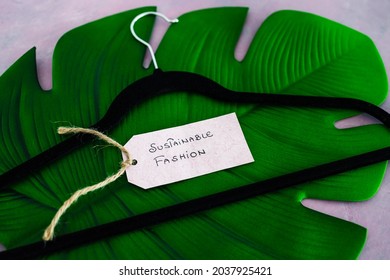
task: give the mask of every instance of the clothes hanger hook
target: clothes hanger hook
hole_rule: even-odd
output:
[[[153,49],[149,43],[142,39],[135,33],[134,26],[137,21],[143,17],[149,15],[153,15],[162,17],[165,21],[172,23],[176,23],[180,20],[176,19],[170,19],[163,14],[162,13],[150,11],[151,12],[145,12],[140,14],[134,18],[130,25],[130,30],[132,34],[135,38],[137,40],[141,43],[145,45],[148,49],[150,53],[155,69],[158,69],[157,61],[156,60]]]

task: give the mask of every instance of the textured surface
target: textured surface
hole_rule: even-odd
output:
[[[355,43],[359,45],[359,51],[357,53],[367,53],[370,52],[372,45],[366,38],[347,29],[341,29],[345,31],[340,33],[338,36],[334,35],[335,40],[338,42],[337,38],[343,38],[345,45],[336,45],[337,47],[336,50],[329,50],[325,48],[325,51],[321,50],[321,55],[313,59],[309,59],[310,62],[306,67],[304,62],[301,68],[294,69],[295,71],[289,70],[289,73],[285,74],[281,70],[292,64],[288,62],[288,57],[276,56],[280,53],[280,48],[287,47],[296,46],[295,44],[303,43],[299,40],[296,39],[294,40],[294,36],[287,36],[282,38],[286,38],[287,43],[284,40],[281,40],[283,42],[277,44],[274,42],[274,48],[270,48],[271,53],[268,53],[266,57],[272,57],[282,63],[276,65],[281,68],[275,67],[275,64],[269,63],[261,64],[264,69],[262,73],[281,73],[281,75],[276,74],[267,76],[266,75],[260,75],[258,76],[262,83],[254,85],[253,83],[247,80],[248,84],[243,83],[242,79],[238,79],[244,72],[246,76],[256,75],[256,71],[253,71],[253,69],[260,69],[256,66],[251,65],[251,62],[264,58],[261,55],[268,50],[264,44],[256,43],[256,39],[254,41],[248,54],[242,65],[246,65],[243,68],[233,59],[234,45],[241,31],[240,20],[241,24],[245,19],[245,10],[232,10],[229,12],[232,13],[230,16],[237,20],[231,23],[232,26],[228,26],[224,28],[229,28],[229,32],[223,31],[228,29],[221,28],[220,22],[217,21],[223,18],[221,17],[210,16],[207,22],[215,22],[215,26],[211,25],[206,26],[204,28],[211,29],[214,31],[211,33],[220,35],[216,41],[210,40],[203,45],[194,46],[193,44],[186,44],[192,48],[189,50],[182,47],[187,45],[184,44],[177,45],[178,48],[180,45],[183,49],[173,50],[173,52],[171,47],[166,49],[167,52],[169,48],[169,53],[164,53],[164,41],[159,51],[158,55],[160,63],[163,69],[186,69],[202,73],[234,89],[266,90],[268,91],[284,91],[288,89],[289,92],[293,92],[295,91],[301,93],[316,91],[317,94],[329,94],[329,92],[333,92],[335,88],[333,82],[331,86],[328,85],[321,87],[322,90],[320,90],[317,87],[313,87],[312,83],[315,83],[321,82],[321,79],[328,79],[338,83],[346,82],[342,80],[345,75],[339,76],[337,71],[333,69],[339,69],[341,63],[342,66],[350,65],[349,61],[354,61],[356,63],[356,53],[350,51],[352,46],[352,50]],[[140,127],[136,124],[131,124],[129,119],[129,124],[127,124],[134,131],[145,129],[146,126],[149,129],[155,129],[152,127],[167,126],[187,121],[192,119],[200,119],[208,116],[207,115],[219,114],[230,110],[239,110],[246,125],[247,124],[247,132],[253,143],[256,143],[255,149],[258,149],[258,153],[263,155],[268,153],[268,158],[272,158],[275,152],[272,150],[272,145],[263,141],[260,141],[264,139],[256,139],[256,137],[259,137],[259,131],[269,131],[267,135],[271,135],[272,139],[281,139],[281,137],[286,137],[286,135],[289,135],[288,139],[292,142],[292,145],[295,148],[289,149],[288,145],[284,146],[286,150],[294,158],[286,158],[286,162],[294,162],[295,165],[288,168],[299,168],[299,166],[304,166],[310,162],[306,162],[306,157],[298,158],[291,151],[297,148],[297,143],[304,147],[308,145],[302,141],[302,135],[310,133],[310,130],[305,129],[305,134],[296,127],[296,123],[302,124],[302,113],[307,121],[307,124],[311,124],[310,126],[313,130],[312,135],[318,134],[318,130],[324,132],[323,127],[314,127],[310,121],[314,117],[319,120],[326,112],[302,112],[298,110],[288,111],[288,123],[283,116],[286,112],[283,112],[283,110],[259,110],[259,108],[243,108],[241,107],[229,106],[219,104],[218,107],[215,104],[205,103],[205,104],[209,104],[209,109],[200,112],[193,110],[194,108],[187,108],[180,105],[186,102],[189,98],[192,103],[200,102],[199,98],[182,94],[172,95],[173,99],[168,102],[161,99],[146,105],[138,110],[139,112],[134,112],[135,115],[132,117],[137,118],[137,114],[148,114],[151,115],[151,111],[155,114],[156,110],[155,108],[157,103],[159,102],[164,105],[168,112],[171,112],[171,115],[160,113],[163,114],[164,118],[163,120],[155,120],[152,118],[148,122],[151,122]],[[359,134],[365,130],[353,130],[354,132],[349,131],[349,132],[344,131],[342,133],[336,130],[331,125],[334,119],[342,118],[344,116],[344,113],[340,114],[334,114],[334,111],[331,118],[327,118],[322,125],[338,135],[329,135],[329,139],[323,139],[333,144],[334,139],[339,139],[340,134],[345,135],[344,143],[341,142],[339,144],[342,151],[336,151],[334,154],[327,153],[326,156],[320,157],[318,158],[319,162],[323,162],[321,160],[326,160],[328,158],[336,157],[343,154],[343,152],[354,153],[359,151],[359,149],[370,148],[366,147],[367,138],[356,136],[355,133]],[[340,191],[338,190],[336,196],[329,195],[329,188],[324,186],[325,191],[321,191],[320,187],[317,195],[314,193],[311,194],[310,197],[315,197],[318,196],[320,198],[352,199],[353,200],[366,198],[371,195],[375,190],[367,190],[367,193],[352,193],[347,188],[346,191],[345,197],[340,197]],[[280,172],[280,167],[276,168],[273,171],[271,167],[273,166],[263,161],[268,168],[260,167],[262,174],[247,174],[243,173],[245,176],[242,176],[243,178],[236,178],[236,182],[233,181],[230,183],[239,184],[245,181],[268,177],[267,176],[275,174],[273,172]],[[58,89],[58,91],[69,91],[72,92],[72,90],[66,89],[66,86],[74,86],[76,73],[72,71],[73,77],[69,77],[69,80],[58,74],[58,76],[55,79],[53,93]],[[189,30],[184,24],[177,25],[176,30],[173,29],[164,40],[172,43],[172,40],[176,41],[182,39],[185,42],[190,40],[185,40],[183,36],[180,36],[180,38],[175,37],[177,34],[185,34],[179,29],[184,28],[182,30]],[[102,106],[97,106],[101,111],[95,110],[95,113],[91,114],[94,110],[87,110],[86,115],[81,117],[81,121],[84,125],[88,124],[105,111],[105,108],[102,108]],[[283,127],[275,127],[275,123],[268,123],[268,125],[253,123],[254,118],[256,120],[263,118],[268,121],[271,117],[276,122],[283,124]],[[358,84],[360,80],[358,80],[347,87],[347,91],[340,94],[355,93],[354,87],[358,87],[361,90],[367,83],[362,82],[363,85]],[[378,133],[378,143],[372,143],[372,145],[382,145],[383,140],[386,139],[386,134],[381,136],[382,131],[372,127],[366,129],[373,130],[372,133]],[[365,177],[367,180],[373,180],[378,182],[379,178],[370,169],[364,174],[360,172],[360,176]],[[300,77],[306,77],[313,70],[313,65],[325,72],[327,75],[320,74],[318,78],[316,75],[310,75],[310,79],[302,79]],[[109,93],[112,90],[112,94],[115,94],[115,82],[112,82],[113,79],[117,79],[117,76],[112,74],[111,79],[107,79],[109,85],[106,85],[107,90]],[[282,253],[278,255],[278,252],[274,252],[274,247],[272,250],[274,253],[264,253],[263,257],[300,257],[295,255],[292,256],[286,255],[286,252]],[[175,186],[172,186],[176,196],[179,195],[178,199],[182,199],[184,195],[189,195],[189,193],[177,193],[184,190],[182,186],[176,188]],[[375,98],[376,95],[379,99],[369,99],[371,102],[379,102],[383,96],[377,94],[371,94],[368,96],[363,90],[363,96],[360,97]],[[110,167],[115,168],[115,155],[112,155],[107,151],[107,155],[97,154],[100,157],[104,157],[105,161],[112,156],[113,157],[113,161]],[[184,60],[192,58],[188,54],[198,55],[199,59],[196,65]],[[349,143],[351,139],[359,140],[357,141],[356,146],[349,146],[350,151],[345,150],[345,143]],[[382,89],[380,87],[383,86],[383,83],[374,83],[375,80],[367,79],[369,81],[373,82],[373,85],[378,86],[379,85],[379,88],[376,88],[376,91],[383,93],[385,91],[384,87]],[[324,24],[325,35],[329,35],[327,27],[331,29],[339,26],[331,23]],[[75,180],[78,185],[80,182],[84,183],[94,178],[84,178],[85,174],[81,174],[82,178]],[[63,67],[69,69],[71,66],[71,61],[64,59],[64,62],[59,63]],[[225,40],[231,44],[225,44],[222,49],[218,49],[218,40]],[[264,39],[266,36],[269,36],[270,32],[260,32],[256,38]],[[335,60],[334,58],[339,56],[343,59],[336,59],[336,67],[329,67],[329,61]],[[308,218],[309,221],[305,221],[308,225],[316,214],[307,211]],[[254,210],[251,211],[267,211],[266,206],[265,209],[258,209],[258,202],[253,203]],[[218,218],[222,219],[224,226],[229,222],[224,220],[223,212],[220,213],[220,217],[218,216],[218,211],[215,211]],[[72,121],[72,117],[77,119],[77,111],[73,112],[75,116],[64,115],[66,119]],[[252,228],[249,226],[244,230],[247,231],[244,235],[250,240],[252,237],[248,236]],[[269,149],[269,153],[264,152],[265,149],[261,149],[261,145],[257,147],[257,143],[263,143],[264,147],[267,147]],[[250,253],[247,247],[245,251],[246,251],[248,255],[253,257],[262,257],[254,253]],[[360,60],[368,59],[364,63],[365,66],[367,61],[378,61],[365,56],[360,58]],[[187,118],[179,119],[177,116],[181,116],[183,112],[191,111],[191,114],[184,114]],[[175,57],[176,63],[173,64],[169,57],[172,56],[172,53],[175,53],[177,56]],[[124,78],[124,82],[137,78],[136,76],[128,76]],[[334,179],[328,185],[336,186],[339,182]],[[80,96],[80,104],[88,104],[88,100],[91,100],[91,98],[83,101]],[[334,219],[331,220],[330,224],[335,223],[338,225],[340,223],[345,226],[345,223],[340,221],[336,223]],[[271,24],[269,22],[272,18],[265,23],[268,23],[269,28],[276,28],[275,24]],[[302,24],[311,18],[306,16],[302,17]],[[351,181],[351,178],[343,179],[340,181],[345,182],[346,179],[351,185],[355,182]],[[257,220],[261,213],[251,212]],[[96,104],[104,103],[104,101],[95,102],[95,104],[89,106],[96,108]],[[229,173],[222,176],[227,176],[230,179],[235,178],[233,173],[231,177]],[[358,185],[361,181],[359,177],[351,176],[355,178]],[[73,104],[75,100],[70,98],[69,98],[68,102],[73,102],[68,106],[75,105]],[[284,197],[291,202],[291,197],[284,195],[280,197]],[[267,252],[266,248],[257,248],[258,251],[264,251]],[[123,133],[118,130],[117,134],[119,139]],[[185,222],[180,228],[185,233]],[[280,30],[284,30],[288,35],[288,32],[283,29],[283,20],[280,27]],[[297,202],[304,197],[302,196],[303,192],[300,193],[301,195],[298,197]],[[289,25],[291,34],[296,34],[292,32],[294,27]],[[294,54],[289,57],[293,56],[298,60],[299,54]],[[60,113],[56,111],[55,114],[65,114],[68,110],[64,110],[64,112]],[[305,250],[295,250],[295,253],[298,253],[304,252]],[[274,35],[276,38],[281,38],[280,34],[277,33]],[[206,230],[209,223],[205,223],[203,230]],[[201,32],[203,30],[199,28],[199,32],[202,37],[205,34]],[[233,213],[244,211],[237,208]],[[202,15],[202,18],[207,18],[207,12]],[[253,225],[254,228],[258,228],[258,224],[255,223]],[[214,54],[214,52],[220,54],[220,57],[211,54]],[[373,73],[374,78],[382,79]],[[278,204],[276,201],[272,203],[273,207]],[[300,214],[300,216],[303,220],[306,215]],[[34,58],[26,56],[27,61]],[[288,154],[284,151],[278,151],[278,153]],[[53,202],[49,200],[48,205],[53,205]],[[241,220],[244,217],[236,216],[236,218]],[[303,55],[302,61],[308,61]],[[304,122],[302,127],[309,127]],[[225,182],[220,187],[227,187]],[[164,240],[169,240],[169,237],[164,236]],[[276,146],[280,147],[277,142],[274,149],[278,149]],[[65,43],[66,46],[66,36],[62,43]],[[378,65],[374,63],[372,66],[375,68]],[[251,204],[244,206],[249,209]],[[234,245],[227,246],[230,250]],[[268,67],[274,67],[271,72]],[[86,86],[86,89],[93,86],[83,85]],[[34,101],[41,104],[41,101],[37,100]],[[294,197],[296,196],[296,193],[290,194]],[[293,242],[299,246],[300,242]],[[76,52],[69,51],[69,53],[75,54]],[[324,220],[325,218],[322,215],[320,219]],[[367,176],[370,175],[375,177],[368,178]],[[261,29],[267,28],[266,24]],[[225,67],[218,68],[221,64]],[[66,102],[66,97],[61,102]],[[52,180],[57,183],[57,178]],[[234,221],[230,216],[229,221]],[[352,67],[355,70],[360,67]],[[58,138],[50,141],[58,141]],[[198,195],[202,193],[195,193],[193,195]],[[257,221],[266,224],[265,221]],[[103,38],[101,39],[104,42],[104,40],[110,40]],[[81,61],[80,64],[84,65],[85,63]],[[59,70],[54,69],[57,74]],[[60,196],[59,201],[64,198]],[[264,202],[261,205],[266,205],[267,203]],[[300,205],[299,211],[303,209]],[[315,234],[310,233],[311,236],[315,236]],[[353,252],[347,252],[348,254],[353,254]],[[369,89],[371,91],[373,90],[372,86]],[[32,146],[30,149],[32,149],[37,145]],[[335,148],[328,145],[328,148]],[[292,170],[287,168],[284,171]],[[284,204],[281,198],[280,203]],[[313,147],[314,151],[316,151],[316,147]],[[322,146],[320,151],[324,151]],[[246,218],[250,220],[250,215]],[[326,252],[316,252],[317,254]],[[213,257],[212,254],[206,256]],[[346,35],[352,36],[352,39]],[[22,65],[23,68],[26,68],[25,65]],[[72,192],[72,189],[66,191]],[[310,257],[306,251],[307,254],[306,257]],[[188,257],[188,256],[179,256],[179,257]],[[118,54],[123,52],[117,51]],[[345,55],[344,51],[349,55]],[[108,73],[112,73],[112,71],[108,71]],[[356,73],[358,76],[362,74]],[[206,101],[202,100],[202,104]],[[44,194],[49,197],[51,195]],[[161,194],[157,194],[161,198]],[[233,210],[229,208],[229,212]],[[359,230],[355,228],[356,231],[359,232]],[[305,232],[309,232],[306,228]],[[93,64],[93,59],[90,59]],[[348,62],[345,64],[345,59]],[[33,66],[31,71],[34,71]],[[346,88],[343,86],[343,91]],[[297,119],[294,119],[295,114]],[[41,148],[44,148],[44,143]],[[151,196],[148,195],[148,200]],[[229,229],[234,227],[229,226]],[[194,230],[191,228],[191,233]],[[256,234],[259,237],[261,234]],[[263,51],[261,47],[265,48]],[[103,75],[105,77],[110,75]],[[280,210],[286,211],[282,208]],[[236,222],[234,224],[241,224]],[[355,240],[358,240],[359,238],[355,238]],[[190,36],[191,34],[185,33]],[[372,135],[370,132],[367,134]],[[360,241],[356,241],[361,243],[361,238]],[[137,53],[133,55],[137,56]],[[104,57],[110,57],[110,55]],[[180,64],[178,62],[184,62]],[[109,63],[105,65],[111,65]],[[339,77],[336,80],[335,77]],[[290,86],[292,83],[294,86]],[[88,90],[82,92],[88,92]],[[54,101],[48,101],[49,103]],[[283,129],[287,129],[284,132]],[[283,143],[286,139],[283,139]],[[77,185],[73,187],[77,188]],[[63,195],[66,196],[66,192]],[[273,223],[277,223],[274,220]],[[295,222],[291,224],[297,224]],[[295,235],[297,238],[299,235]],[[355,248],[360,245],[356,245]],[[203,254],[200,251],[199,254]],[[84,57],[81,55],[80,58]],[[348,81],[352,80],[349,78]],[[277,119],[279,116],[280,120]],[[174,36],[171,38],[169,36]],[[170,45],[170,43],[165,43]],[[354,73],[353,71],[348,71]],[[226,72],[231,74],[226,74]],[[252,118],[252,123],[250,118]],[[364,132],[365,135],[367,131]],[[312,139],[307,139],[308,141]],[[88,151],[85,152],[92,153]],[[95,155],[93,151],[92,154]],[[47,212],[42,210],[42,212]],[[227,242],[231,244],[232,242]],[[256,242],[256,244],[261,244]],[[245,257],[245,255],[240,255]],[[364,235],[364,232],[361,232]]]

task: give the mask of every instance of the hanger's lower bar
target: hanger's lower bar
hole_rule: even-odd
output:
[[[216,207],[254,197],[266,193],[330,176],[390,159],[390,146],[370,152],[299,171],[262,181],[206,196],[135,216],[68,234],[56,237],[55,241],[45,242],[39,242],[13,249],[8,250],[0,253],[0,259],[30,259],[41,258],[53,253],[63,250],[67,250],[74,247],[86,245],[112,236],[146,228],[153,226],[157,224],[179,218]]]

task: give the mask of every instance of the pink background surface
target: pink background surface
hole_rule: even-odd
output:
[[[0,6],[0,75],[22,55],[33,46],[37,46],[37,59],[39,79],[43,88],[47,89],[51,88],[51,60],[54,47],[59,37],[67,31],[88,22],[113,14],[138,7],[147,6],[157,6],[159,11],[170,17],[177,17],[188,11],[210,7],[225,6],[241,6],[250,7],[248,19],[236,51],[236,56],[239,60],[245,55],[246,49],[255,32],[267,16],[275,11],[283,9],[291,9],[311,12],[328,18],[346,25],[364,33],[373,39],[384,61],[388,73],[390,73],[390,0],[376,0],[372,1],[364,0],[344,1],[330,0],[324,1],[302,0],[269,0],[257,1],[223,0],[193,1],[166,0],[162,1],[142,0],[129,1],[69,0],[65,1],[43,0],[39,1],[29,0],[16,0],[14,1],[1,1]],[[361,225],[368,228],[368,239],[360,259],[390,259],[390,244],[389,240],[390,226],[390,172],[387,173],[378,194],[367,202],[352,203],[304,200],[304,205],[317,210]],[[156,47],[163,34],[165,26],[156,28],[151,44]],[[339,126],[364,124],[371,121],[364,117],[360,117]],[[390,112],[390,101],[386,100],[382,107]]]

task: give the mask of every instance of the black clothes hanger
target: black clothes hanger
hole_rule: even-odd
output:
[[[5,251],[0,253],[0,259],[29,259],[43,257],[56,251],[69,249],[76,246],[80,246],[118,234],[122,234],[134,230],[147,228],[159,223],[182,217],[219,206],[256,196],[262,194],[319,179],[390,159],[390,147],[384,148],[343,159],[262,181],[188,201],[121,220],[57,237],[54,241],[40,242]],[[258,104],[262,106],[279,106],[348,109],[367,113],[382,122],[390,130],[390,114],[377,106],[361,100],[350,98],[341,98],[257,93],[232,91],[205,77],[194,73],[174,71],[166,72],[156,68],[154,73],[135,82],[124,89],[113,101],[104,117],[92,127],[100,131],[109,131],[120,122],[123,116],[134,107],[146,100],[161,94],[178,91],[182,91],[204,95],[211,98],[227,102]],[[12,169],[0,175],[0,189],[3,189],[24,178],[88,142],[92,140],[93,136],[87,135],[80,136],[76,134]]]
[[[355,169],[390,159],[390,147],[384,148],[288,174],[189,201],[125,219],[57,237],[54,241],[36,243],[18,248],[0,252],[0,259],[28,259],[41,257],[59,250],[64,250],[94,242],[114,235],[149,227],[162,222],[182,217],[219,206],[296,185]],[[197,74],[185,72],[165,72],[157,69],[152,75],[141,79],[130,85],[121,92],[113,102],[104,117],[93,127],[101,131],[108,131],[119,123],[124,114],[145,100],[160,94],[176,91],[183,91],[201,94],[223,101],[242,103],[255,103],[264,106],[282,106],[328,108],[350,109],[366,113],[380,120],[390,130],[390,114],[379,107],[367,102],[357,99],[273,94],[267,94],[231,91],[209,79]],[[68,153],[84,144],[93,138],[88,135],[79,136],[75,135],[57,145],[1,175],[0,180],[1,188],[8,186]]]

